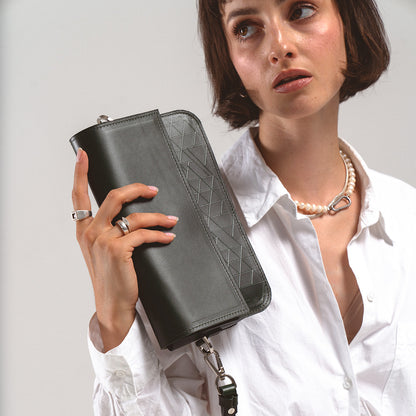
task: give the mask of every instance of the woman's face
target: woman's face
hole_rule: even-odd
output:
[[[339,105],[339,92],[344,80],[342,69],[346,67],[346,54],[342,20],[333,0],[316,0],[308,1],[286,0],[227,0],[223,5],[223,24],[231,59],[251,99],[260,109],[260,120],[266,116],[271,115],[287,118],[298,118],[307,116],[319,111],[329,104]]]

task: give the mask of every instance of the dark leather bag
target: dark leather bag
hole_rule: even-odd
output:
[[[231,198],[224,183],[200,121],[191,112],[177,111],[161,114],[156,110],[95,125],[80,132],[69,140],[75,151],[81,146],[89,156],[89,184],[99,206],[110,190],[135,182],[158,186],[160,190],[156,197],[151,200],[140,199],[125,205],[114,222],[134,212],[159,212],[180,217],[173,231],[177,236],[170,245],[146,244],[139,247],[133,252],[133,260],[138,277],[140,298],[161,348],[174,349],[220,331],[233,325],[239,320],[263,310],[269,305],[271,297],[270,289],[260,265],[239,220]]]

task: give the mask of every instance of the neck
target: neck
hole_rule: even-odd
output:
[[[338,104],[329,107],[316,114],[300,119],[285,119],[262,113],[259,122],[259,135],[257,141],[257,145],[266,163],[277,175],[292,197],[297,200],[320,204],[324,204],[342,190],[345,179],[345,168],[339,153],[338,130]]]

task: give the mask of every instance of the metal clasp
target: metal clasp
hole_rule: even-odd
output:
[[[217,389],[219,389],[220,382],[224,382],[224,380],[229,379],[232,384],[236,386],[235,380],[230,375],[226,374],[220,357],[218,352],[213,348],[213,346],[207,337],[204,337],[196,343],[201,352],[203,353],[205,361],[211,370],[217,375],[216,382]]]
[[[221,360],[219,354],[213,347],[211,343],[206,336],[202,338],[202,343],[198,344],[199,349],[203,353],[205,361],[210,368],[216,375],[222,379],[225,375],[225,371]]]
[[[106,122],[112,121],[114,120],[110,117],[106,115],[100,115],[97,119],[97,124],[102,124]]]
[[[351,205],[351,200],[349,196],[345,195],[338,195],[338,196],[334,198],[328,206],[328,210],[332,211],[335,213],[336,213],[343,210],[347,208]],[[337,208],[336,206],[343,200],[347,201],[346,202],[345,204]]]

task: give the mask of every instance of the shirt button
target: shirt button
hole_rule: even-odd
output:
[[[114,371],[116,372],[114,373],[116,377],[121,378],[125,377],[126,373],[124,370],[116,370],[118,371]]]
[[[372,303],[374,300],[374,295],[373,293],[369,293],[367,296],[367,298],[368,302]]]
[[[352,386],[352,382],[350,378],[346,376],[345,375],[344,380],[343,386],[346,390],[350,390]]]

